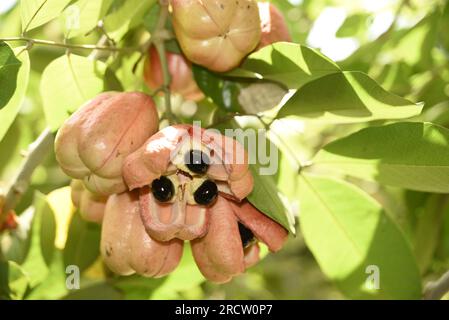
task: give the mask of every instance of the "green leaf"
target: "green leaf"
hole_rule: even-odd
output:
[[[420,104],[415,104],[401,97],[389,93],[380,87],[377,83],[364,73],[356,72],[342,72],[328,75],[313,81],[305,85],[301,88],[287,101],[278,114],[277,118],[296,118],[310,120],[315,120],[319,122],[342,123],[362,122],[383,119],[395,119],[408,118],[420,114],[423,106]]]
[[[0,102],[0,110],[6,105],[13,95],[15,91],[16,87],[16,83],[19,70],[21,65],[21,61],[17,59],[15,55],[13,50],[4,42],[0,42]]]
[[[249,159],[249,168],[253,176],[254,182],[254,186],[252,192],[248,195],[247,200],[260,211],[272,219],[280,224],[290,232],[296,235],[295,223],[295,219],[286,196],[279,191],[276,174],[278,164],[279,150],[263,131],[258,131],[260,123],[257,119],[257,124],[249,121],[244,126],[233,122],[223,126],[223,128],[216,128],[222,130],[222,134],[226,134],[226,129],[233,128],[232,136],[244,146],[248,153]]]
[[[72,0],[21,0],[21,9],[22,31],[24,32],[29,31],[46,23],[58,17],[64,9]]]
[[[72,291],[63,298],[65,300],[122,300],[122,294],[116,289],[108,283],[103,282],[101,283],[94,284],[84,287],[84,286],[78,290]]]
[[[270,80],[279,82],[285,85],[289,88],[296,89],[313,80],[319,78],[328,74],[340,71],[339,67],[332,61],[320,53],[316,50],[298,44],[279,42],[266,47],[252,54],[246,59],[241,68],[226,74],[230,76],[245,77]]]
[[[441,232],[439,242],[436,250],[436,254],[437,258],[448,263],[449,263],[449,210],[447,210],[444,215],[441,225]]]
[[[144,19],[143,23],[146,30],[151,34],[154,32],[157,27],[158,18],[160,13],[161,6],[157,5],[154,6],[153,5],[149,11],[148,11],[144,17]],[[174,40],[170,40],[170,42],[176,42],[175,38]]]
[[[358,299],[419,299],[421,295],[421,281],[419,272],[410,246],[402,233],[379,204],[362,191],[354,186],[344,182],[327,178],[321,178],[310,176],[301,176],[300,190],[299,192],[301,204],[300,221],[301,229],[307,245],[315,257],[322,270],[348,297]],[[379,288],[368,284],[369,276],[373,275],[372,270],[377,270],[379,278]]]
[[[104,27],[110,37],[118,41],[131,29],[141,23],[143,23],[143,18],[149,10],[156,2],[156,0],[120,0],[114,2],[111,8],[111,12],[104,18]]]
[[[58,299],[66,295],[68,291],[66,284],[67,275],[65,271],[65,266],[63,262],[62,252],[59,250],[55,250],[54,257],[51,263],[48,267],[48,271],[42,281],[35,287],[31,291],[26,297],[26,299],[33,300],[51,300]]]
[[[28,278],[24,272],[19,265],[14,262],[10,261],[0,261],[0,300],[15,300],[22,299],[28,287],[29,283]]]
[[[124,276],[114,279],[114,287],[120,290],[123,294],[125,299],[130,300],[146,300],[150,299],[152,292],[157,289],[157,287],[163,284],[167,277],[159,278],[147,278],[136,274],[129,276]]]
[[[122,84],[115,73],[114,72],[110,67],[108,67],[105,72],[104,85],[105,91],[125,91]]]
[[[64,17],[65,33],[68,39],[79,36],[83,36],[97,26],[98,21],[102,19],[114,0],[98,0],[94,1],[90,0],[79,0],[66,8],[63,13]]]
[[[11,10],[0,15],[0,37],[7,37],[16,36],[20,35],[21,31],[21,19],[20,6],[15,5]]]
[[[441,232],[441,228],[444,216],[449,212],[449,207],[445,195],[432,194],[428,198],[423,208],[414,208],[416,212],[417,216],[416,226],[414,231],[413,244],[414,251],[421,274],[425,274],[431,263],[437,247]]]
[[[446,0],[446,4],[444,7],[440,21],[439,30],[437,34],[441,43],[446,51],[449,52],[449,35],[443,30],[448,30],[449,28],[449,2],[447,1]]]
[[[10,152],[2,152],[0,155],[0,180],[7,182],[11,181],[13,179],[17,169],[23,160],[23,156],[21,155],[21,151],[26,149],[31,142],[35,139],[35,135],[29,123],[24,119],[18,117],[11,126],[0,143],[0,150],[7,150]]]
[[[35,219],[40,220],[40,244],[42,256],[46,264],[50,266],[55,248],[56,226],[55,215],[48,202],[47,201],[46,196],[36,192],[35,198],[34,205],[36,211],[35,215]]]
[[[47,201],[49,205],[52,209],[55,216],[56,224],[55,247],[59,249],[63,249],[66,245],[69,229],[75,210],[71,200],[71,186],[66,186],[61,188],[52,190],[47,196]]]
[[[34,201],[34,215],[31,228],[30,248],[25,261],[22,266],[25,271],[30,277],[30,285],[33,287],[41,282],[47,275],[49,271],[49,266],[52,262],[55,250],[54,246],[55,234],[55,226],[56,226],[53,212],[46,201],[46,197],[40,193],[36,191]]]
[[[62,56],[50,63],[44,71],[42,77],[40,91],[43,101],[44,110],[47,122],[51,129],[56,130],[78,107],[104,90],[104,78],[106,69],[106,65],[102,62],[98,60],[94,61],[78,55],[71,54]]]
[[[398,63],[404,63],[416,67],[418,66],[423,71],[430,69],[432,61],[432,47],[434,47],[437,36],[446,33],[438,31],[439,16],[438,12],[431,12],[416,24],[406,29],[402,28],[398,30],[391,28],[384,34],[373,41],[370,41],[363,45],[354,53],[344,61],[339,63],[343,69],[354,70],[358,70],[366,72],[371,71],[377,66],[392,65]]]
[[[230,112],[234,111],[235,112],[241,111],[241,107],[238,100],[238,96],[241,88],[242,88],[241,84],[237,82],[228,80],[202,67],[193,64],[193,71],[195,80],[197,83],[199,88],[209,97],[210,97],[215,104],[224,110]]]
[[[349,175],[372,181],[376,181],[385,184],[419,191],[441,193],[449,193],[449,185],[447,177],[449,176],[449,130],[430,123],[415,123],[405,122],[383,126],[367,128],[326,145],[317,155],[314,160],[315,165],[324,169],[331,169]]]
[[[24,99],[26,91],[28,84],[30,69],[30,65],[28,52],[26,51],[24,47],[19,47],[14,49],[14,52],[21,65],[17,75],[17,85],[15,89],[14,93],[0,111],[0,118],[2,122],[0,129],[0,140],[2,140],[4,136],[13,122],[17,115]],[[3,86],[1,91],[3,90]]]
[[[424,69],[432,66],[432,49],[435,45],[438,34],[438,26],[440,15],[437,10],[429,14],[416,24],[406,31],[399,37],[394,38],[389,47],[389,54],[391,58],[390,63],[404,62],[410,65],[421,65]]]
[[[294,217],[287,207],[285,198],[283,200],[283,195],[279,192],[276,184],[275,177],[268,175],[260,175],[260,166],[257,164],[251,164],[250,167],[254,180],[254,187],[251,193],[247,198],[256,208],[272,219],[276,221],[292,233],[296,234]]]
[[[99,255],[99,250],[101,233],[101,227],[97,224],[88,222],[83,220],[78,213],[73,215],[68,234],[66,244],[64,250],[64,261],[65,265],[75,265],[79,267],[80,271],[83,271],[93,264]]]
[[[370,16],[364,13],[358,13],[348,17],[336,32],[336,36],[341,38],[348,37],[356,37],[360,32],[364,33],[368,27],[367,23]]]

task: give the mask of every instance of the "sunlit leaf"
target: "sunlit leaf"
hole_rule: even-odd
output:
[[[42,75],[40,90],[43,101],[44,110],[48,124],[54,130],[58,129],[65,119],[79,107],[94,96],[103,91],[104,85],[104,76],[106,69],[106,65],[100,61],[94,61],[78,55],[71,54],[62,56],[50,63],[44,71]]]
[[[29,79],[30,65],[28,53],[24,47],[19,47],[14,49],[14,52],[17,58],[21,63],[21,66],[18,72],[17,79],[16,83],[17,83],[14,93],[0,111],[0,117],[2,124],[0,127],[0,140],[2,140],[5,134],[13,122],[18,113],[24,99]]]
[[[313,80],[332,73],[339,72],[339,67],[332,61],[317,51],[302,45],[291,43],[278,42],[270,46],[268,46],[250,55],[245,61],[241,67],[244,71],[237,69],[227,75],[234,75],[238,77],[247,77],[277,81],[285,85],[289,88],[296,89]]]
[[[433,12],[425,17],[415,25],[410,28],[403,34],[390,43],[388,54],[391,63],[394,62],[404,62],[410,65],[416,65],[420,64],[424,67],[428,66],[431,62],[431,49],[435,44],[437,36],[437,29],[439,17],[440,16],[438,12]]]
[[[348,37],[357,37],[360,33],[365,34],[368,28],[368,23],[370,16],[364,13],[358,13],[348,17],[336,32],[336,36],[341,38]]]
[[[142,56],[140,52],[135,52],[128,55],[124,55],[120,57],[120,60],[117,59],[114,64],[115,68],[115,77],[112,77],[113,72],[111,67],[108,68],[106,72],[105,87],[117,87],[118,84],[127,90],[143,91],[148,88],[145,83],[143,75],[144,63],[140,63],[136,64]],[[134,70],[135,66],[137,68]]]
[[[16,36],[20,35],[22,29],[21,28],[21,17],[20,6],[16,5],[13,9],[8,12],[4,13],[0,15],[0,37],[5,37]]]
[[[46,300],[57,299],[61,298],[66,295],[68,291],[68,287],[66,285],[67,274],[66,273],[66,267],[63,261],[62,252],[59,250],[55,250],[54,258],[51,263],[48,267],[48,271],[45,278],[27,295],[26,299],[34,300],[38,299],[40,300],[44,299]]]
[[[58,17],[66,6],[72,1],[70,0],[21,0],[21,9],[22,31],[29,31],[46,23]]]
[[[384,184],[391,185],[413,190],[429,192],[449,193],[449,186],[447,177],[449,176],[449,130],[431,123],[415,123],[405,122],[376,127],[367,128],[329,144],[322,149],[315,158],[314,163],[319,167],[335,170],[353,176],[372,181],[378,181]]]
[[[310,176],[302,176],[299,193],[301,202],[300,225],[307,245],[314,255],[322,270],[348,297],[362,299],[419,299],[421,295],[421,281],[417,265],[410,246],[402,233],[389,217],[382,207],[361,190],[347,183],[327,178],[321,178]],[[370,280],[370,276],[378,277],[378,282]]]
[[[21,150],[25,150],[29,144],[33,141],[34,137],[32,128],[28,124],[28,123],[19,117],[14,122],[7,132],[0,144],[0,150],[7,150],[10,152],[4,152],[0,154],[0,180],[7,182],[14,178],[15,172],[17,168],[23,160],[23,158],[20,154]]]
[[[103,18],[113,1],[114,0],[78,0],[66,8],[63,13],[66,33],[66,37],[69,39],[78,36],[83,36],[97,26],[99,20]]]
[[[126,1],[117,1],[112,5],[111,9],[112,11],[105,17],[104,22],[104,26],[110,37],[116,40],[120,40],[128,31],[137,25],[142,22],[143,18],[150,8],[150,7],[156,3],[156,0],[128,0]]]
[[[397,119],[408,118],[420,114],[422,108],[422,104],[415,104],[401,97],[389,93],[382,88],[373,80],[365,74],[358,72],[343,72],[341,73],[335,73],[315,80],[305,85],[301,88],[287,101],[278,114],[277,118],[286,118],[290,117],[316,121],[321,122],[341,123],[362,122],[380,119]]]
[[[56,225],[56,229],[55,244],[56,248],[60,249],[64,248],[66,243],[70,222],[75,210],[71,200],[71,187],[64,187],[59,189],[54,190],[47,195],[47,201],[49,204],[55,215]]]

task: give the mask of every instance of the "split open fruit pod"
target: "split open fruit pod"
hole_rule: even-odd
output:
[[[253,190],[253,178],[248,166],[248,156],[243,146],[235,140],[225,136],[214,130],[206,130],[192,125],[175,125],[163,129],[153,136],[140,148],[126,158],[123,168],[124,179],[131,190],[138,189],[141,221],[150,238],[163,243],[175,240],[191,240],[192,250],[196,263],[205,277],[213,282],[224,282],[228,281],[259,260],[258,240],[264,242],[272,252],[280,249],[287,237],[287,230],[260,212],[244,199]]]
[[[153,136],[140,148],[126,158],[123,168],[124,178],[130,190],[140,188],[140,201],[142,220],[150,236],[161,241],[165,241],[177,238],[184,240],[190,240],[204,236],[207,231],[208,220],[219,193],[231,200],[238,201],[243,200],[253,189],[253,178],[248,167],[248,157],[244,148],[235,140],[224,136],[217,132],[206,130],[192,125],[175,125],[163,129]]]
[[[147,234],[141,220],[140,215],[138,192],[134,191],[110,196],[107,202],[102,226],[101,243],[101,251],[104,261],[109,268],[114,272],[121,275],[130,275],[136,273],[148,277],[161,277],[173,271],[179,263],[183,250],[183,241],[176,239],[170,241],[162,242],[155,240]]]
[[[173,16],[173,27],[183,52],[190,61],[208,68],[213,71],[224,72],[238,66],[243,58],[257,47],[261,36],[259,12],[256,1],[250,0],[223,1],[211,0],[172,0]]]
[[[122,177],[122,164],[126,156],[141,146],[151,135],[157,131],[159,125],[158,116],[155,105],[151,97],[142,93],[135,92],[121,93],[110,92],[101,94],[88,102],[67,119],[57,133],[55,144],[55,152],[57,161],[64,172],[72,178],[82,180],[87,189],[96,194],[107,195],[123,192],[127,189]]]

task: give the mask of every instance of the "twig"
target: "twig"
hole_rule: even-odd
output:
[[[40,165],[51,150],[53,145],[54,137],[51,131],[47,127],[34,142],[29,145],[24,161],[6,194],[3,208],[0,211],[0,225],[4,222],[10,210],[14,209],[21,197],[27,189],[34,170]]]
[[[428,283],[425,289],[423,299],[426,300],[440,300],[445,294],[449,292],[449,271],[448,271],[439,278],[438,280],[431,282]]]
[[[68,49],[98,50],[111,51],[115,52],[120,51],[137,51],[141,49],[139,48],[125,47],[103,46],[87,44],[83,45],[63,43],[48,40],[36,39],[25,37],[7,37],[5,38],[0,38],[0,41],[9,42],[20,41],[27,42],[30,46],[35,45],[41,45],[54,47],[58,47]]]
[[[95,49],[90,53],[88,57],[90,60],[94,60],[98,59],[99,56],[101,51],[97,49]],[[101,36],[97,44],[97,46],[102,46],[109,41],[106,35],[102,35],[104,36]]]

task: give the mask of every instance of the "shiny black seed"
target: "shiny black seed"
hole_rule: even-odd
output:
[[[184,161],[188,169],[195,173],[200,174],[204,174],[207,170],[209,166],[210,162],[209,158],[206,154],[199,150],[191,150],[185,154],[185,156]]]
[[[151,186],[153,194],[156,199],[161,202],[165,202],[170,201],[174,194],[174,186],[171,180],[163,176],[161,176],[161,178],[153,181]]]
[[[194,193],[194,199],[198,204],[203,205],[208,205],[212,203],[216,198],[218,194],[218,190],[217,186],[213,181],[207,180],[202,183],[202,184]]]
[[[253,242],[255,238],[253,232],[242,224],[243,223],[238,222],[238,226],[241,239],[243,248],[245,249],[246,248]]]

